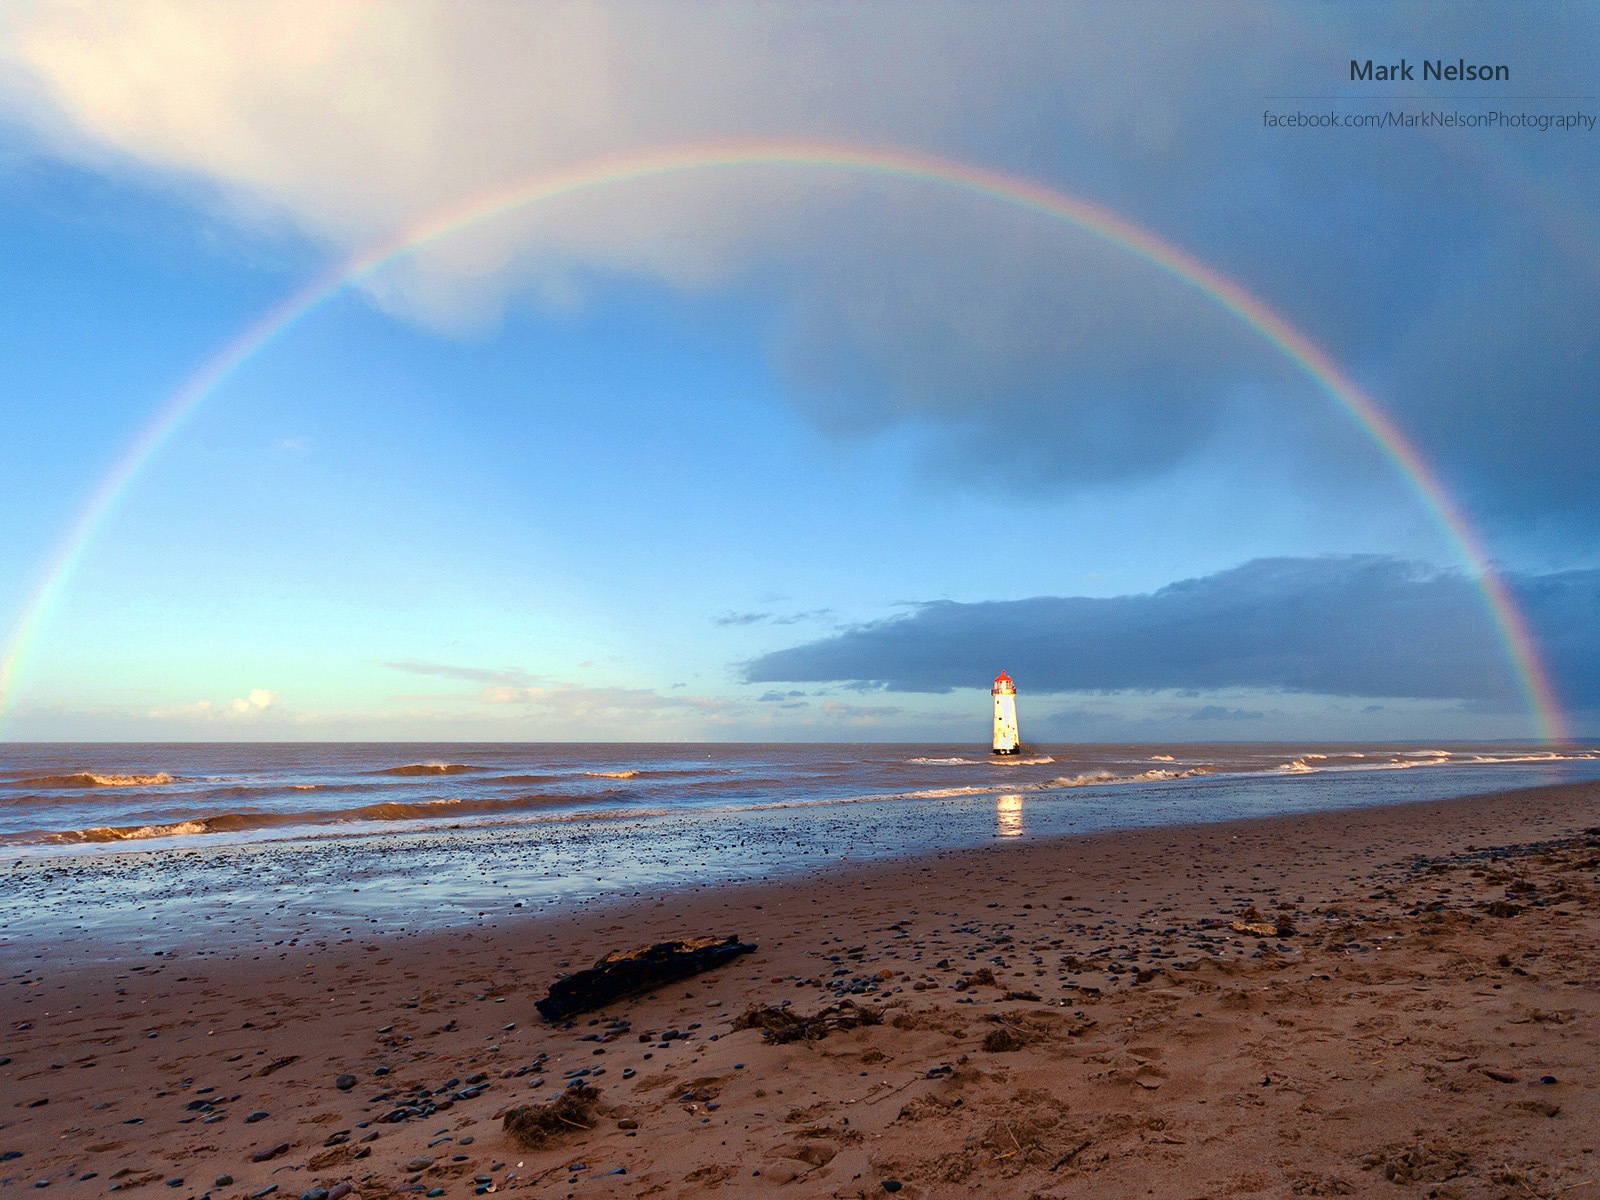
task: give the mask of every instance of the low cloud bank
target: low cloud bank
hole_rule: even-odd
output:
[[[1475,582],[1464,575],[1381,554],[1257,560],[1208,576],[1176,582],[1151,593],[1102,598],[1052,597],[968,603],[941,601],[922,604],[906,615],[846,629],[838,634],[764,655],[744,665],[743,678],[750,683],[871,683],[893,691],[935,693],[985,685],[1002,666],[1034,693],[1177,689],[1266,688],[1321,695],[1461,700],[1486,709],[1516,708],[1524,702],[1504,644]],[[1507,578],[1527,616],[1566,704],[1577,709],[1600,708],[1600,569]]]

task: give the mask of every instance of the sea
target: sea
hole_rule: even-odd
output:
[[[235,947],[313,937],[500,923],[555,908],[791,875],[840,861],[870,861],[1018,839],[1409,802],[1600,778],[1600,746],[1236,744],[1037,745],[1016,756],[994,756],[983,746],[895,744],[50,744],[0,744],[0,953],[67,939],[88,953],[165,945]]]

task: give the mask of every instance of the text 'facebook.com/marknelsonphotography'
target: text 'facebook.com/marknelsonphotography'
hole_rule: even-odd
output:
[[[1274,129],[1391,130],[1437,129],[1499,130],[1545,132],[1594,132],[1598,115],[1577,110],[1555,113],[1495,110],[1473,111],[1435,109],[1419,110],[1387,109],[1379,112],[1352,113],[1291,111],[1283,112],[1263,111],[1263,127]]]

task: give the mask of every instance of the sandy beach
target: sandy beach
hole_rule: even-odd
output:
[[[1600,926],[1595,913],[1600,785],[1578,784],[1449,801],[1009,843],[862,865],[846,862],[786,883],[681,890],[476,929],[294,942],[199,958],[190,931],[172,930],[173,951],[87,966],[76,955],[12,955],[4,970],[0,1187],[87,1195],[134,1189],[183,1197],[461,1195],[520,1190],[535,1195],[1061,1196],[1408,1195],[1439,1197],[1587,1196],[1596,1189]],[[532,1007],[553,979],[613,951],[676,936],[733,933],[760,947],[732,965],[552,1027]],[[541,1147],[520,1146],[501,1126],[507,1110],[552,1100],[570,1086],[596,1089],[585,1115]],[[871,1014],[819,1038],[774,1044],[739,1020],[749,1009],[787,1007],[792,1014]]]

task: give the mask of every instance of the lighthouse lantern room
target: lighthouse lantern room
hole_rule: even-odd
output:
[[[994,701],[993,753],[998,754],[1017,754],[1021,746],[1019,735],[1016,710],[1016,684],[1003,670],[994,681],[991,691]]]

